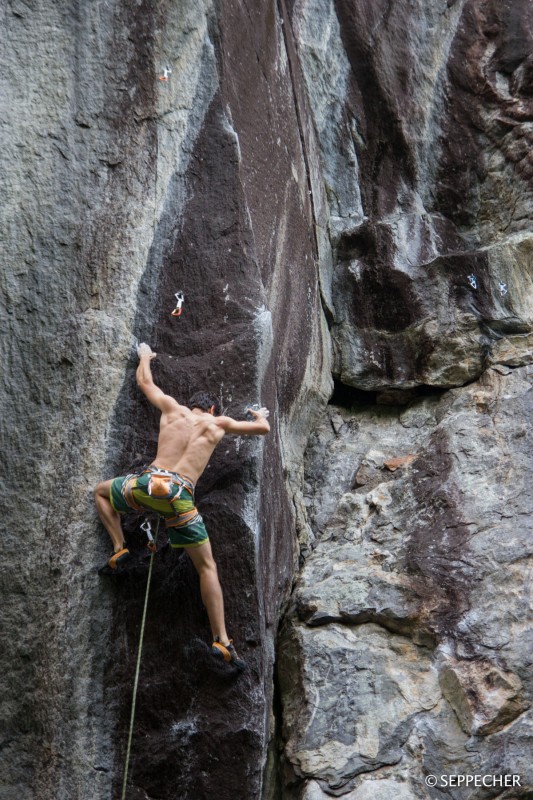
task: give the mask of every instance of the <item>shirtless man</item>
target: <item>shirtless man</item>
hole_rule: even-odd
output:
[[[194,505],[194,487],[205,468],[215,448],[226,433],[241,435],[266,435],[270,429],[267,409],[251,410],[253,421],[238,421],[226,416],[218,416],[220,410],[217,398],[204,392],[198,393],[192,397],[188,407],[181,405],[155,385],[152,377],[150,361],[157,356],[146,343],[138,347],[139,363],[136,374],[138,386],[152,404],[162,412],[156,459],[143,473],[104,481],[95,488],[95,500],[99,516],[113,542],[114,554],[107,563],[112,570],[129,557],[120,522],[120,514],[146,509],[155,511],[164,517],[171,547],[185,548],[199,575],[202,599],[207,611],[213,635],[213,653],[240,668],[244,668],[244,663],[237,655],[225,627],[223,596],[207,532],[202,519]]]

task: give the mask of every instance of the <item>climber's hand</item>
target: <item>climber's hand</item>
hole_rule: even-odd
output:
[[[251,406],[248,410],[249,413],[253,415],[255,419],[267,419],[269,416],[269,411],[266,407],[262,407],[258,409],[255,409]]]
[[[137,353],[140,360],[142,357],[147,357],[151,360],[155,358],[157,354],[153,351],[149,345],[145,343],[140,343],[137,349]]]

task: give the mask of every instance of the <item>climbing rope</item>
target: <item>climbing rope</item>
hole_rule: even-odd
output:
[[[140,634],[134,683],[130,721],[128,740],[124,771],[121,800],[125,800],[126,796],[127,783],[129,764],[131,754],[131,750],[136,704],[136,699],[139,679],[142,649],[147,611],[149,593],[151,580],[154,552],[151,551],[149,567]],[[154,545],[156,544],[160,520],[158,516],[155,530]]]

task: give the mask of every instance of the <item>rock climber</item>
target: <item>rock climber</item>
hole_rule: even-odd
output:
[[[207,531],[194,502],[194,487],[205,468],[216,446],[226,434],[263,436],[270,431],[267,408],[249,408],[250,421],[239,421],[227,416],[220,416],[220,405],[216,396],[205,392],[195,393],[187,406],[181,405],[172,397],[164,393],[153,381],[150,363],[157,355],[144,343],[138,346],[139,362],[136,373],[137,384],[150,402],[161,411],[160,427],[156,457],[152,464],[139,473],[104,481],[95,488],[95,500],[99,516],[113,543],[114,552],[107,565],[113,571],[131,556],[125,544],[119,515],[149,509],[164,517],[171,547],[185,549],[199,575],[202,599],[207,611],[213,636],[212,653],[241,669],[246,665],[238,656],[225,628],[223,595]]]

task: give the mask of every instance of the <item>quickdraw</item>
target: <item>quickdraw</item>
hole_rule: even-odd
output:
[[[157,546],[151,531],[151,524],[149,520],[144,520],[146,521],[141,524],[140,528],[146,533],[148,540],[147,546],[151,553],[155,553],[157,550]]]
[[[181,316],[184,299],[184,292],[180,291],[175,293],[176,303],[175,309],[171,312],[172,316],[177,316],[177,317]]]

